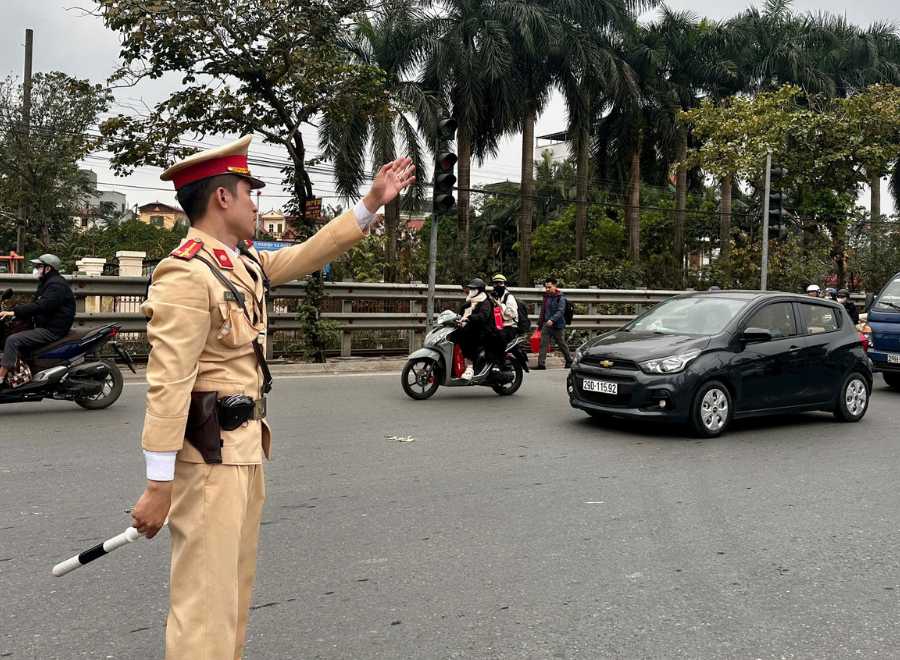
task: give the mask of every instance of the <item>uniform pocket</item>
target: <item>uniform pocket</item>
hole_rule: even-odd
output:
[[[217,334],[217,339],[228,348],[241,348],[256,340],[261,331],[251,323],[238,304],[231,302],[225,302],[218,305],[220,314],[222,318],[222,323]]]

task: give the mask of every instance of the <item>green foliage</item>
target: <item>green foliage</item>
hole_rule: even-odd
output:
[[[770,240],[769,247],[768,289],[802,293],[811,282],[822,284],[833,269],[829,254],[830,249],[827,237],[816,235],[804,236],[798,233],[783,241]],[[729,273],[722,272],[722,264],[716,261],[704,275],[704,283],[721,285],[730,275],[731,283],[730,288],[741,289],[758,289],[760,285],[761,247],[758,241],[751,242],[746,235],[742,235],[733,243]]]
[[[185,133],[196,139],[208,135],[257,133],[270,143],[285,146],[290,156],[290,166],[285,169],[286,182],[295,192],[294,210],[302,213],[305,199],[313,194],[307,170],[306,148],[300,128],[313,122],[322,114],[341,120],[354,112],[387,111],[382,71],[378,67],[353,61],[338,43],[349,34],[351,19],[366,8],[365,0],[260,0],[191,2],[188,10],[183,0],[155,0],[150,11],[145,3],[95,0],[106,26],[122,36],[121,65],[112,80],[129,84],[173,73],[181,75],[183,85],[144,116],[119,115],[103,123],[102,131],[113,154],[112,166],[125,174],[140,165],[166,166],[173,157],[189,150],[177,143]]]
[[[15,248],[16,223],[12,218],[23,208],[24,244],[21,249],[28,253],[47,251],[52,238],[66,235],[72,229],[72,217],[78,210],[80,193],[87,191],[87,183],[78,170],[78,162],[96,147],[98,141],[86,133],[96,122],[98,115],[106,110],[111,99],[109,92],[87,80],[75,79],[61,72],[36,73],[32,79],[30,127],[24,131],[22,84],[18,79],[8,78],[0,83],[0,208],[0,249]]]
[[[326,359],[326,348],[336,340],[340,332],[338,324],[334,321],[327,321],[319,318],[321,305],[324,295],[324,285],[319,273],[316,273],[306,279],[305,296],[298,310],[298,318],[302,325],[302,350],[304,358],[319,363],[324,363]]]
[[[72,232],[54,243],[51,247],[52,251],[60,257],[66,269],[74,273],[76,261],[83,257],[102,257],[113,263],[116,251],[144,251],[148,260],[160,260],[173,250],[186,235],[187,227],[176,227],[171,230],[151,225],[135,220],[130,220],[103,228],[93,228],[83,232]]]

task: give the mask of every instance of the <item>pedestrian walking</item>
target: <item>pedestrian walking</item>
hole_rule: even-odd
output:
[[[570,351],[565,339],[564,332],[566,325],[565,313],[568,302],[564,295],[557,286],[558,282],[554,277],[545,278],[543,301],[538,326],[541,331],[541,341],[537,369],[546,369],[545,361],[548,348],[552,339],[563,354],[566,368],[570,367],[572,363]]]
[[[259,527],[265,492],[263,458],[270,455],[271,432],[266,420],[266,395],[272,384],[263,349],[267,325],[266,298],[268,288],[300,278],[341,255],[362,238],[374,222],[376,209],[392,200],[415,179],[410,159],[404,157],[382,167],[365,197],[354,208],[335,218],[302,244],[270,252],[257,252],[249,242],[254,233],[257,210],[251,192],[265,184],[251,175],[246,161],[251,136],[190,156],[167,169],[160,178],[174,183],[179,201],[191,224],[186,240],[156,267],[143,311],[148,318],[149,357],[147,371],[148,389],[142,439],[148,485],[132,511],[133,527],[151,539],[168,518],[171,537],[170,603],[166,629],[166,660],[238,659],[242,656],[255,573]]]

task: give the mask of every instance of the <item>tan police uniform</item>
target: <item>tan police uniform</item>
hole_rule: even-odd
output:
[[[167,619],[166,660],[220,660],[241,657],[254,578],[259,525],[265,492],[262,458],[270,456],[271,432],[264,418],[251,420],[235,430],[222,432],[222,464],[206,464],[197,449],[184,440],[191,391],[217,392],[219,397],[242,393],[258,400],[262,397],[262,377],[252,343],[263,337],[267,324],[263,278],[259,265],[208,235],[192,228],[183,244],[157,266],[143,310],[148,317],[148,336],[151,348],[147,370],[148,391],[142,443],[145,452],[177,452],[169,526],[172,542],[170,610]],[[273,252],[249,251],[257,258],[273,286],[289,282],[318,269],[347,250],[364,235],[353,209],[331,221],[305,243]],[[187,163],[196,176],[210,172],[244,174],[250,179],[245,163],[249,137],[222,148],[196,155]],[[204,258],[220,271],[244,297],[250,319],[226,287],[198,257]],[[163,177],[180,181],[168,170]],[[181,185],[187,185],[181,163]]]

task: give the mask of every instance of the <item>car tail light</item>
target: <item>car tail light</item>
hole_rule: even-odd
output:
[[[110,329],[109,337],[112,339],[115,339],[119,333],[119,329],[118,327],[114,327]]]
[[[860,332],[860,336],[863,343],[863,347],[865,351],[874,350],[875,348],[874,341],[874,337],[872,329],[868,324],[864,324]]]

